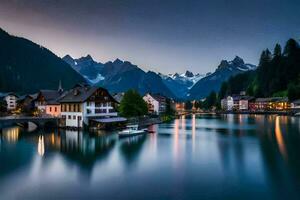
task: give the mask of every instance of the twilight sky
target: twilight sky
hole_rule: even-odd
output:
[[[214,70],[222,59],[232,59],[237,54],[247,62],[257,64],[262,49],[268,47],[272,49],[275,43],[280,42],[283,46],[287,39],[292,38],[300,39],[300,0],[294,0],[96,0],[0,0],[0,27],[12,34],[25,37],[50,49],[59,56],[68,54],[76,58],[90,54],[95,60],[105,62],[117,58],[128,60],[146,70],[152,70],[165,73],[184,72],[187,68],[193,72],[205,73]]]

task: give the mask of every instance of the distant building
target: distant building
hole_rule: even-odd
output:
[[[91,121],[97,122],[97,120],[104,123],[109,122],[116,122],[123,119],[116,118],[114,119],[109,119],[118,115],[115,109],[117,102],[109,93],[106,89],[99,87],[93,87],[86,85],[82,84],[78,84],[66,93],[60,100],[61,107],[62,125],[67,127],[71,127],[82,128],[89,125]]]
[[[223,110],[227,110],[227,100],[228,99],[224,98],[222,99],[221,100],[221,109]]]
[[[258,110],[262,111],[271,110],[285,110],[290,108],[291,106],[291,104],[289,102],[287,97],[272,97],[270,98],[257,98],[255,101],[255,109]]]
[[[0,99],[4,100],[5,101],[6,101],[7,106],[7,110],[10,111],[15,110],[17,108],[17,104],[18,96],[14,93],[11,92],[7,93],[0,93]]]
[[[253,103],[255,98],[250,96],[242,96],[239,100],[239,110],[244,111],[242,110],[246,111],[244,110],[250,110],[250,105],[252,101]]]
[[[229,96],[225,99],[223,99],[223,106],[224,110],[230,111],[233,110],[234,106],[234,101],[232,96]]]
[[[147,93],[143,98],[146,103],[147,103],[148,107],[148,112],[154,114],[160,114],[166,111],[166,97],[160,95]]]
[[[234,95],[230,96],[226,96],[228,97],[223,99],[221,101],[221,108],[224,110],[230,111],[234,110],[238,110],[242,111],[245,110],[249,110],[249,102],[254,101],[254,97],[247,96],[241,95]]]

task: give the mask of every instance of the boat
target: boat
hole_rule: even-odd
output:
[[[139,135],[145,134],[145,130],[140,130],[138,129],[138,125],[130,125],[126,127],[128,128],[119,132],[118,133],[119,137],[129,137]]]

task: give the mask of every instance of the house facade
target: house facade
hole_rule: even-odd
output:
[[[61,108],[62,126],[68,127],[83,128],[85,125],[88,126],[90,122],[90,120],[107,118],[114,117],[118,115],[115,108],[118,103],[109,93],[106,89],[98,87],[91,87],[87,85],[81,85],[79,84],[65,94],[60,100]]]
[[[11,92],[9,93],[0,93],[0,98],[4,101],[6,102],[8,112],[9,111],[16,110],[17,106],[17,104],[18,96],[15,94]]]
[[[166,97],[159,95],[158,95],[147,93],[143,98],[143,100],[147,103],[148,109],[148,113],[155,114],[160,114],[166,111]]]
[[[59,102],[59,100],[63,94],[63,92],[62,91],[52,90],[41,90],[38,94],[36,99],[35,102],[35,106],[40,114],[44,115],[48,115],[56,117],[59,117],[61,114],[61,106]]]

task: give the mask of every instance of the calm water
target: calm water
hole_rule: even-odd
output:
[[[277,199],[300,199],[300,118],[271,116],[226,115],[222,116],[212,115],[192,116],[176,120],[171,123],[152,126],[156,133],[129,139],[119,139],[115,133],[100,133],[95,134],[67,131],[42,131],[30,133],[15,127],[2,130],[0,144],[0,199],[80,199],[84,198],[103,199],[248,199]]]

